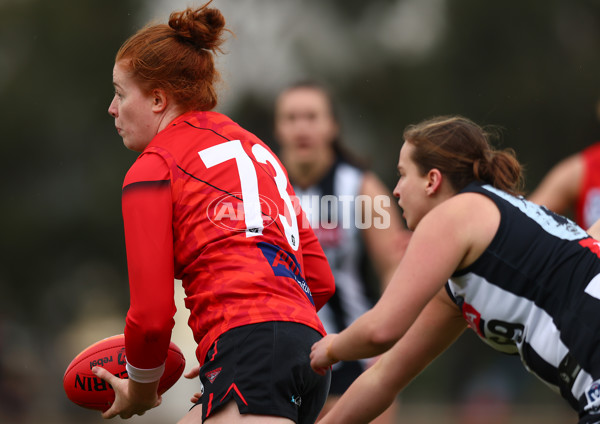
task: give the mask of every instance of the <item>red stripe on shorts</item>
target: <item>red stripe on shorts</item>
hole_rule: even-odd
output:
[[[233,388],[239,397],[243,402],[246,406],[248,405],[245,399],[239,390],[236,384],[234,383],[233,382],[221,400],[221,402],[225,399],[230,392],[232,388]]]
[[[212,408],[213,394],[214,393],[210,393],[209,395],[209,399],[207,407],[206,418],[208,418],[210,414]]]
[[[217,353],[217,349],[218,339],[217,339],[214,344],[214,351],[212,357],[211,355],[210,361],[214,360],[215,357]]]

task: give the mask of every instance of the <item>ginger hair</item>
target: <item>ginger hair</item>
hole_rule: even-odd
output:
[[[117,53],[115,62],[124,62],[143,89],[149,91],[159,88],[171,95],[175,103],[185,111],[196,110],[205,111],[213,109],[217,104],[218,98],[215,87],[216,83],[220,81],[220,75],[215,67],[214,58],[217,53],[222,53],[221,46],[224,41],[224,32],[230,32],[225,26],[225,19],[218,9],[208,7],[210,2],[196,9],[188,8],[184,11],[171,13],[167,24],[147,25],[125,41]]]

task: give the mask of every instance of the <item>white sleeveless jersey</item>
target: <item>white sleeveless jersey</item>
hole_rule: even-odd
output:
[[[318,313],[328,333],[338,333],[348,326],[357,318],[368,310],[372,305],[365,280],[361,275],[361,266],[364,255],[360,232],[355,220],[362,218],[355,213],[357,207],[360,212],[360,205],[356,202],[364,176],[363,171],[339,159],[324,179],[316,185],[303,190],[294,185],[295,191],[311,225],[321,244],[332,270],[335,279],[336,293]]]
[[[600,244],[574,223],[520,197],[514,197],[489,185],[483,185],[472,183],[462,191],[482,193],[492,199],[500,209],[501,219],[498,231],[488,248],[472,265],[454,274],[447,284],[448,292],[460,308],[471,328],[487,343],[495,349],[510,354],[519,354],[526,368],[562,395],[576,409],[582,411],[583,405],[600,403],[600,288]]]

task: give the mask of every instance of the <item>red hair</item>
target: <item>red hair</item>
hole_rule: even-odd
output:
[[[129,69],[145,90],[150,91],[156,88],[165,90],[184,111],[195,110],[211,110],[217,105],[215,85],[221,78],[214,65],[214,56],[217,52],[222,53],[220,46],[224,41],[225,20],[219,9],[207,8],[210,2],[197,9],[189,8],[181,12],[173,12],[170,16],[168,24],[148,25],[129,38],[121,47],[117,53],[115,61],[126,61]]]

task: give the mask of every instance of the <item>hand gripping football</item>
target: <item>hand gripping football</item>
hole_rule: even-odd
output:
[[[110,385],[92,373],[92,367],[97,366],[103,367],[114,375],[120,378],[128,378],[126,367],[124,334],[120,334],[98,341],[85,349],[73,359],[67,368],[63,378],[63,386],[67,396],[72,402],[85,408],[103,411],[107,410],[115,399],[115,393]],[[182,374],[185,367],[185,358],[178,346],[171,342],[168,351],[164,372],[159,382],[158,395],[162,394],[172,387]]]

